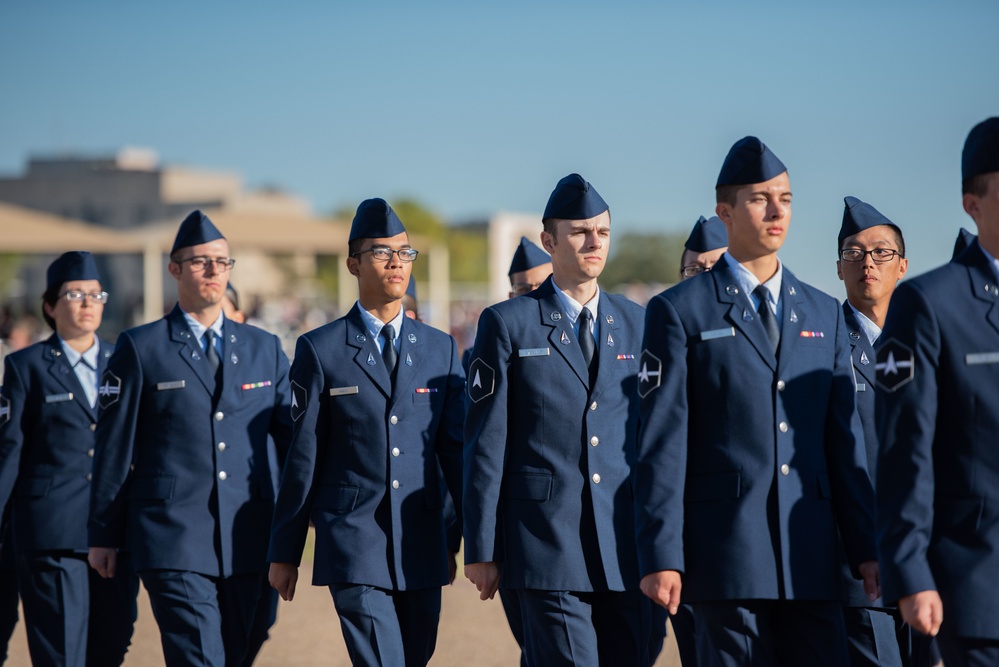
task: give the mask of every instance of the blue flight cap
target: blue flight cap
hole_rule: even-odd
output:
[[[95,261],[91,253],[84,251],[71,251],[65,253],[52,262],[47,270],[47,290],[59,286],[68,281],[83,280],[95,280],[100,281],[100,279]]]
[[[977,238],[975,234],[962,227],[955,242],[952,258],[953,259],[957,257],[966,250],[969,246],[973,244]]]
[[[962,180],[967,180],[979,175],[999,171],[999,117],[991,117],[980,123],[973,128],[966,139],[962,155]]]
[[[747,136],[735,143],[727,154],[716,183],[716,187],[731,185],[743,185],[761,183],[769,180],[788,170],[785,166],[770,149],[757,138],[752,136]]]
[[[170,253],[172,255],[180,249],[206,243],[225,238],[208,217],[199,210],[193,210],[185,219],[180,226]]]
[[[695,224],[685,244],[686,249],[696,253],[702,253],[723,248],[728,246],[727,231],[722,220],[715,215],[706,220],[702,215]]]
[[[551,257],[534,243],[522,236],[519,244],[513,256],[508,274],[509,277],[518,272],[522,272],[551,262]]]
[[[871,205],[851,196],[846,196],[844,200],[845,206],[843,218],[838,238],[838,243],[841,249],[843,241],[847,238],[872,227],[884,225],[891,227],[901,237],[901,229]]]
[[[416,282],[411,274],[410,280],[407,286],[406,293],[409,297],[410,296],[413,300],[418,302],[416,286]]]
[[[367,238],[386,238],[395,236],[406,231],[403,223],[385,200],[378,198],[364,200],[359,206],[353,219],[349,235],[349,241]]]
[[[610,208],[596,190],[580,175],[573,173],[560,180],[551,194],[542,218],[546,219],[583,220],[594,218]]]

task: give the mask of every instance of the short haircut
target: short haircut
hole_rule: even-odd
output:
[[[971,194],[978,197],[983,197],[987,194],[989,178],[996,172],[981,174],[963,180],[962,185],[962,194]]]
[[[348,253],[351,257],[355,255],[361,251],[362,245],[365,239],[361,238],[356,238],[348,241]]]
[[[737,199],[737,192],[745,185],[722,185],[716,187],[716,203],[723,203],[735,206]]]
[[[59,299],[63,283],[59,283],[46,289],[42,296],[42,302],[54,308]],[[54,331],[56,330],[56,324],[54,320],[46,311],[43,306],[42,311],[43,318],[47,325]]]

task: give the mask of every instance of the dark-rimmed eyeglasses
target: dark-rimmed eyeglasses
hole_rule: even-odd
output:
[[[848,262],[862,262],[868,254],[876,264],[882,264],[892,261],[897,256],[904,257],[900,252],[892,249],[884,248],[875,248],[867,251],[856,248],[846,248],[839,252],[840,260]]]
[[[541,283],[518,283],[512,285],[510,294],[513,296],[518,296],[530,293],[539,287],[540,287]]]
[[[386,261],[391,259],[393,254],[397,254],[401,262],[413,262],[419,254],[418,250],[411,248],[403,248],[398,250],[394,250],[386,246],[374,246],[374,247],[352,254],[355,258],[365,253],[370,253],[375,260]]]
[[[81,291],[72,290],[59,294],[60,298],[64,298],[68,301],[75,302],[81,302],[87,299],[93,303],[106,304],[109,298],[109,295],[106,291],[87,293]]]
[[[705,272],[710,272],[711,267],[705,267],[698,265],[690,265],[682,267],[682,275],[687,278],[695,276]]]
[[[213,265],[216,271],[220,273],[228,272],[234,265],[236,260],[232,258],[213,258],[206,256],[197,256],[177,261],[177,264],[190,263],[192,271],[205,271],[209,265]]]

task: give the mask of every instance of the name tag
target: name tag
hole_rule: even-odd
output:
[[[352,386],[348,387],[330,388],[329,393],[330,397],[349,395],[358,394],[359,390],[358,386]]]
[[[966,355],[966,365],[977,365],[999,363],[999,352],[988,352],[984,353],[975,353]]]
[[[714,339],[736,336],[734,327],[729,327],[720,329],[712,330],[701,332],[700,336],[701,342]]]
[[[184,380],[161,382],[156,384],[157,391],[170,390],[180,389],[184,388],[186,384]]]
[[[543,348],[527,348],[518,350],[519,357],[525,357],[550,356],[550,348],[545,347]]]
[[[856,385],[856,391],[859,392],[865,392],[866,390],[866,384],[861,383]]]
[[[45,397],[45,403],[55,403],[69,401],[73,400],[74,396],[73,393],[64,393],[60,394],[50,395]]]

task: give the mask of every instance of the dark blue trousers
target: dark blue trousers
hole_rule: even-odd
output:
[[[18,620],[18,601],[17,576],[15,562],[10,544],[4,544],[0,556],[0,666],[6,661],[8,644]]]
[[[836,602],[814,602],[779,600],[742,600],[692,604],[696,628],[698,663],[701,667],[765,667],[780,666],[841,667],[849,663],[844,623],[840,604]]]
[[[999,664],[999,640],[993,639],[968,638],[948,636],[943,632],[938,636],[940,652],[946,667],[994,667]]]
[[[138,580],[132,572],[127,554],[119,554],[117,573],[113,579],[102,579],[88,564],[86,554],[69,551],[18,554],[16,558],[19,591],[24,611],[29,653],[34,665],[121,665],[129,646],[137,613]]]
[[[279,593],[270,586],[267,575],[261,575],[261,594],[252,623],[247,649],[242,661],[242,667],[251,667],[264,643],[269,639],[269,630],[276,623],[279,600]]]
[[[846,630],[851,667],[902,667],[903,663],[896,631],[896,622],[894,616],[888,611],[862,607],[844,606],[842,611]]]
[[[221,577],[213,577],[191,572],[167,570],[147,570],[139,573],[149,595],[153,613],[159,627],[166,664],[205,667],[238,667],[246,653],[251,626],[261,591],[259,573]]]
[[[519,593],[525,638],[525,649],[528,664],[534,666],[554,667],[560,665],[596,665],[618,667],[644,667],[648,665],[651,622],[651,602],[639,591],[617,592],[574,592],[519,589]]]
[[[516,589],[501,589],[499,591],[499,596],[512,633],[520,648],[521,652],[520,663],[521,667],[527,667],[527,660],[524,651],[524,633],[519,600]]]
[[[697,667],[699,663],[697,661],[696,636],[696,629],[693,611],[689,604],[681,604],[676,614],[669,618],[674,632],[674,637],[677,643],[682,667]],[[653,604],[653,608],[663,608]]]
[[[393,591],[360,584],[333,584],[330,588],[351,663],[356,667],[426,667],[435,649],[441,608],[441,589],[437,588],[409,591]]]

